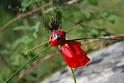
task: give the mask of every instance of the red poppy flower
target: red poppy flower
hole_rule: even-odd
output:
[[[66,40],[66,41],[61,47],[61,51],[64,58],[66,62],[69,66],[73,68],[82,66],[86,65],[89,61],[90,60],[87,56],[87,53],[80,48],[81,44],[81,43],[74,40]]]
[[[86,65],[89,61],[90,60],[87,56],[87,53],[80,48],[81,44],[81,43],[74,40],[65,40],[65,32],[58,30],[54,30],[51,35],[49,39],[50,45],[52,46],[56,46],[61,45],[61,48],[60,49],[63,56],[65,60],[68,65],[68,66],[73,68],[82,66]]]
[[[56,46],[60,45],[64,40],[65,42],[65,32],[63,32],[59,30],[53,30],[53,32],[51,34],[49,39],[48,39],[51,46]]]

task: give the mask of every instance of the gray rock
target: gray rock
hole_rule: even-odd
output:
[[[103,49],[101,49],[95,52],[88,54],[91,60],[91,62],[85,67],[80,67],[75,69],[76,76],[77,80],[77,83],[124,83],[124,42],[118,42],[120,43],[116,43],[110,46]],[[61,71],[59,71],[54,74],[53,75],[42,82],[40,83],[73,83],[73,80],[71,75],[70,72],[69,68],[65,68],[65,70]]]

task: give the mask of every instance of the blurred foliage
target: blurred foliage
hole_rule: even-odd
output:
[[[46,44],[33,51],[29,54],[24,56],[24,52],[35,46],[40,44],[40,43],[48,41],[49,34],[42,25],[44,18],[50,18],[56,14],[59,11],[62,16],[62,29],[65,31],[73,30],[67,33],[67,38],[71,39],[75,38],[90,37],[96,37],[114,34],[124,33],[124,27],[123,29],[124,23],[123,24],[124,18],[124,0],[78,0],[80,1],[72,0],[0,0],[0,25],[1,27],[7,23],[7,22],[15,17],[21,13],[24,13],[35,9],[46,4],[47,3],[52,2],[52,4],[35,13],[31,15],[16,21],[7,27],[4,31],[0,32],[0,83],[3,83],[5,79],[6,79],[22,65],[28,60],[34,56],[39,54],[42,50],[46,49],[50,45]],[[10,83],[30,83],[34,82],[38,83],[46,77],[48,76],[57,70],[62,68],[66,65],[64,64],[63,66],[63,58],[59,55],[61,54],[56,54],[57,49],[53,48],[46,51],[41,54],[39,59],[41,59],[44,57],[49,56],[52,54],[56,56],[56,57],[42,63],[38,62],[36,66],[32,67],[33,71],[21,78],[19,78],[20,74],[13,79]],[[94,44],[87,47],[87,50],[90,50],[99,44]],[[73,27],[80,22],[80,26],[74,29],[73,28]]]

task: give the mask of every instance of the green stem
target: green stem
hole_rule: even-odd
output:
[[[74,71],[73,68],[70,68],[72,72],[74,83],[77,83],[75,73],[74,75]]]

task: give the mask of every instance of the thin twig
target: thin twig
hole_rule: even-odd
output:
[[[69,5],[79,1],[80,0],[71,0],[66,3],[69,4]]]
[[[50,3],[47,3],[44,5],[35,9],[25,13],[23,13],[15,17],[6,23],[1,27],[0,28],[0,32],[1,32],[6,29],[9,25],[22,18],[30,15],[48,6],[52,4],[52,2],[48,2]],[[70,5],[80,0],[70,0],[72,1],[68,1],[67,4]],[[57,8],[53,7],[49,9],[44,12],[47,13],[48,13],[48,12],[53,10]]]
[[[25,13],[23,13],[15,17],[9,21],[4,25],[0,28],[0,32],[1,32],[6,29],[9,25],[22,18],[30,15],[48,6],[52,3],[50,2],[51,3],[47,3],[44,5],[35,9]]]
[[[88,39],[97,40],[124,40],[124,34],[120,34],[116,35],[106,36],[95,38],[90,38],[92,37],[87,38],[83,38],[73,39],[74,40],[90,40]]]

